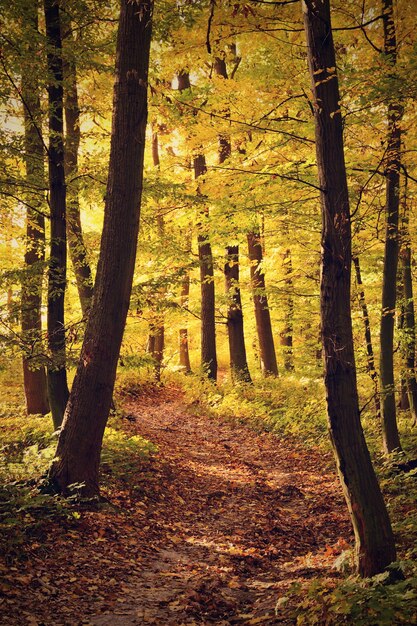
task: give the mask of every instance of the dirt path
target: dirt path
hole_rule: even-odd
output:
[[[346,509],[330,459],[267,433],[257,434],[245,426],[200,415],[196,405],[194,415],[177,389],[143,390],[140,397],[126,401],[124,408],[130,415],[123,422],[132,434],[139,433],[158,445],[159,451],[147,461],[130,461],[129,474],[121,476],[103,463],[103,494],[109,498],[110,504],[93,508],[81,505],[58,516],[53,506],[50,518],[44,503],[40,504],[38,520],[36,508],[27,513],[24,536],[11,543],[3,566],[0,562],[0,624],[10,626],[129,626],[147,624],[170,626],[215,624],[221,626],[240,624],[292,624],[284,611],[275,616],[275,604],[292,583],[334,571],[330,567],[350,538]]]
[[[349,524],[336,478],[328,469],[328,460],[267,433],[257,434],[246,427],[193,414],[183,404],[180,392],[171,389],[130,402],[125,408],[130,412],[130,429],[158,444],[159,452],[137,496],[138,514],[146,527],[155,531],[154,542],[155,552],[141,572],[128,581],[122,610],[93,616],[89,623],[95,626],[154,624],[166,625],[199,624],[263,624],[292,623],[275,616],[275,606],[278,598],[293,581],[323,573],[320,568],[328,568],[349,537]]]

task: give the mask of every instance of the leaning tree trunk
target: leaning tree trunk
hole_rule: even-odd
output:
[[[91,305],[93,293],[93,286],[92,275],[83,236],[80,213],[79,196],[79,186],[78,155],[81,135],[80,130],[80,112],[78,98],[77,75],[75,60],[70,56],[73,37],[70,19],[64,12],[61,26],[63,35],[68,41],[68,54],[64,64],[65,90],[65,112],[66,132],[65,155],[65,173],[67,185],[67,228],[68,248],[76,279],[77,286],[83,317],[86,317]]]
[[[381,325],[380,326],[380,367],[382,402],[382,423],[383,445],[384,451],[388,453],[401,449],[396,417],[394,365],[394,324],[396,301],[396,288],[398,257],[398,227],[399,217],[400,187],[401,147],[401,122],[403,114],[402,106],[396,101],[394,96],[388,104],[388,126],[387,147],[385,159],[386,193],[386,214],[385,247],[383,274]],[[393,69],[396,64],[397,47],[395,26],[392,0],[383,0],[382,4],[384,31],[384,51],[390,65]]]
[[[226,246],[226,261],[224,270],[225,278],[225,288],[227,299],[227,325],[231,373],[234,381],[251,382],[251,379],[247,362],[244,332],[243,316],[239,280],[239,246]],[[223,164],[227,158],[231,156],[231,145],[230,138],[227,134],[223,133],[219,135],[219,165]],[[225,53],[221,56],[215,57],[213,67],[216,74],[227,81],[228,77],[225,59]],[[225,117],[229,117],[229,110],[223,112]]]
[[[135,264],[142,188],[147,112],[147,85],[151,34],[152,4],[122,0],[117,45],[114,103],[109,169],[103,230],[94,297],[88,320],[79,363],[58,444],[55,460],[50,471],[50,477],[60,491],[65,493],[72,484],[80,485],[84,494],[90,496],[99,493],[98,474],[102,440],[111,404],[118,360],[130,299]]]
[[[252,231],[247,236],[250,265],[251,282],[259,347],[262,374],[265,376],[278,376],[278,371],[270,313],[266,291],[265,282],[265,276],[262,268],[263,254],[260,233]]]
[[[339,90],[331,25],[329,0],[302,0],[307,41],[308,59],[313,94],[316,137],[316,151],[321,192],[322,224],[321,319],[329,429],[338,469],[355,534],[358,571],[363,576],[372,576],[382,571],[396,559],[395,544],[389,518],[366,444],[360,420],[350,305],[351,230],[348,192],[345,167]]]
[[[198,237],[198,250],[200,270],[201,300],[201,360],[202,366],[209,379],[216,381],[217,377],[217,359],[215,325],[215,297],[214,274],[213,259],[210,241],[205,229],[208,210],[200,214],[201,222]],[[199,154],[193,158],[194,175],[196,179],[206,172],[206,162],[203,154]]]
[[[39,84],[36,76],[27,65],[22,68],[22,93],[24,105],[25,150],[24,155],[27,187],[36,191],[27,198],[25,268],[25,275],[22,282],[21,313],[22,337],[25,344],[25,353],[23,359],[23,375],[27,414],[45,414],[49,412],[49,407],[45,367],[36,361],[42,339],[42,322],[41,318],[42,296],[42,289],[45,255],[45,221],[43,211],[45,206],[43,189],[45,182],[43,141],[41,136],[42,116],[39,93]],[[27,24],[29,28],[28,51],[30,56],[36,55],[36,48],[33,43],[38,32],[38,13],[37,2],[27,6],[31,13],[27,17]]]
[[[69,394],[68,390],[66,366],[64,307],[66,280],[66,189],[64,167],[63,110],[63,70],[60,22],[60,11],[58,3],[53,0],[44,0],[46,37],[48,47],[47,60],[49,76],[48,83],[49,115],[49,143],[48,156],[49,178],[49,195],[51,222],[50,260],[48,274],[48,345],[50,353],[50,361],[47,372],[48,394],[54,427],[57,428],[61,425]]]
[[[355,270],[359,304],[362,312],[364,327],[364,331],[367,354],[367,370],[373,383],[374,390],[375,415],[379,420],[381,416],[381,408],[378,384],[378,375],[376,370],[370,322],[367,304],[364,291],[361,273],[359,257],[353,257],[353,262]]]

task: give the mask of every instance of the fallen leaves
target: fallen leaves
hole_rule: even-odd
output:
[[[333,476],[327,476],[319,456],[264,433],[258,435],[243,426],[191,415],[184,410],[178,390],[161,389],[130,402],[127,410],[135,419],[125,420],[124,425],[130,435],[140,434],[157,444],[159,452],[153,457],[140,463],[131,474],[129,484],[112,473],[110,490],[104,489],[104,494],[114,506],[91,511],[80,509],[73,519],[59,522],[51,518],[39,527],[39,535],[28,537],[15,561],[2,569],[1,591],[7,596],[1,606],[4,622],[18,626],[86,624],[93,626],[136,624],[215,624],[275,624],[275,606],[293,580],[306,576],[307,568],[330,567],[335,558],[347,545],[349,527],[344,505]]]

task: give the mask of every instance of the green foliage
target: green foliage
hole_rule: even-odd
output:
[[[9,562],[24,556],[24,545],[37,544],[42,542],[48,523],[53,521],[61,524],[75,522],[79,516],[77,511],[73,510],[69,502],[61,497],[41,492],[42,482],[33,480],[28,480],[17,482],[10,482],[0,486],[0,550]]]
[[[417,571],[414,564],[414,569],[405,580],[389,583],[390,572],[386,572],[369,579],[360,579],[356,577],[349,577],[343,581],[333,578],[327,578],[315,580],[307,585],[294,585],[290,592],[303,598],[298,604],[294,616],[294,622],[299,626],[309,625],[334,626],[341,624],[352,624],[356,626],[389,626],[395,624],[412,624],[417,622]]]
[[[105,434],[101,458],[101,468],[102,472],[124,482],[129,482],[129,478],[133,473],[137,472],[143,462],[148,459],[150,454],[156,452],[156,446],[149,441],[138,435],[130,436],[120,429],[120,420],[124,418],[120,414],[113,416],[109,423],[115,426],[108,425]]]
[[[271,431],[281,436],[300,437],[308,445],[321,445],[328,450],[328,441],[325,402],[323,384],[318,380],[288,376],[284,378],[257,379],[254,385],[244,383],[233,385],[229,382],[221,383],[216,387],[208,379],[195,375],[180,378],[171,374],[184,390],[187,403],[193,411],[200,406],[203,411],[208,411],[214,416],[248,422],[256,429]]]

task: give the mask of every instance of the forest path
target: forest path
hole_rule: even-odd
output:
[[[245,425],[210,418],[185,406],[180,391],[170,388],[127,401],[123,407],[129,413],[128,428],[157,444],[159,449],[131,493],[130,514],[137,518],[138,532],[145,535],[145,541],[139,537],[135,552],[144,563],[124,580],[117,610],[109,609],[89,618],[88,623],[97,626],[215,624],[219,625],[292,623],[274,615],[276,602],[292,582],[326,573],[349,537],[349,525],[340,487],[326,457],[268,433],[256,433]],[[141,540],[146,546],[145,554],[141,554]]]

